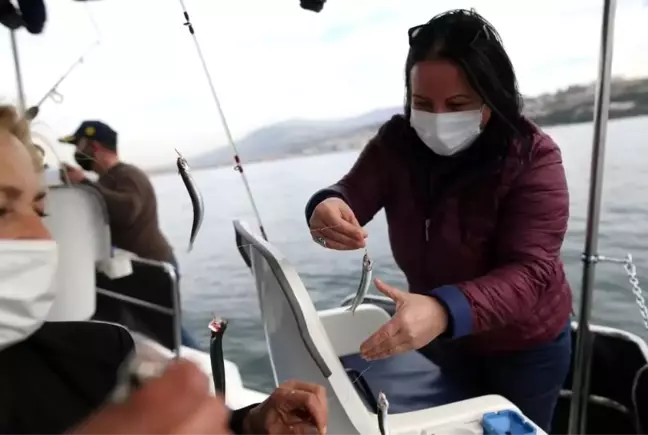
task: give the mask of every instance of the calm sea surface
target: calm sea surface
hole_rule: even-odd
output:
[[[260,317],[258,302],[252,277],[236,250],[232,222],[236,219],[246,220],[257,227],[239,175],[231,167],[213,170],[197,171],[193,174],[203,193],[206,211],[202,229],[191,253],[186,253],[192,218],[190,201],[177,174],[158,175],[154,179],[162,228],[174,246],[181,265],[184,323],[206,348],[208,341],[207,325],[213,312],[230,320],[225,341],[226,357],[238,363],[247,386],[267,391],[273,386]],[[348,170],[357,156],[357,151],[247,165],[246,169],[269,239],[294,265],[304,281],[318,309],[337,306],[342,298],[355,290],[359,276],[360,258],[358,252],[336,252],[322,249],[311,241],[305,224],[304,205],[314,191],[334,182]],[[614,121],[609,124],[606,159],[602,218],[600,230],[600,251],[604,255],[621,256],[630,251],[634,256],[641,277],[648,283],[648,156],[648,116]],[[584,243],[592,131],[592,124],[580,124],[546,129],[562,149],[570,189],[571,215],[569,230],[563,249],[563,256],[576,301],[580,292],[581,266],[579,259]],[[594,320],[598,323],[624,328],[648,338],[621,265],[602,264],[597,267]],[[372,255],[375,262],[374,275],[396,285],[404,285],[405,278],[395,264],[389,248],[385,219],[381,211],[367,227]]]

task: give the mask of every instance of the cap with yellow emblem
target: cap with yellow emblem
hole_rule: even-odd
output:
[[[85,137],[96,141],[102,144],[105,148],[117,152],[117,132],[103,122],[90,120],[88,121],[83,121],[79,127],[73,135],[67,136],[59,139],[60,142],[72,144],[76,145],[81,138]]]

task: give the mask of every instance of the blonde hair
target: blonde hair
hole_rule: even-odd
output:
[[[11,105],[0,105],[0,129],[5,130],[19,140],[28,150],[33,161],[35,169],[40,173],[44,167],[43,155],[34,145],[32,141],[29,121],[25,118],[19,115],[18,109]]]

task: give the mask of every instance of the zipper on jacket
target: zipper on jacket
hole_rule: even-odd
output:
[[[430,218],[426,218],[425,221],[425,241],[428,242],[429,242],[429,232],[430,222],[431,222]]]

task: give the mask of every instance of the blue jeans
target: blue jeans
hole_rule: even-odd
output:
[[[443,345],[422,352],[441,367],[444,373],[460,381],[468,396],[472,397],[489,394],[501,395],[512,402],[529,418],[544,430],[549,433],[554,410],[560,391],[568,373],[571,362],[571,330],[569,322],[561,333],[551,341],[526,350],[494,355],[468,355],[455,352],[446,352]]]

